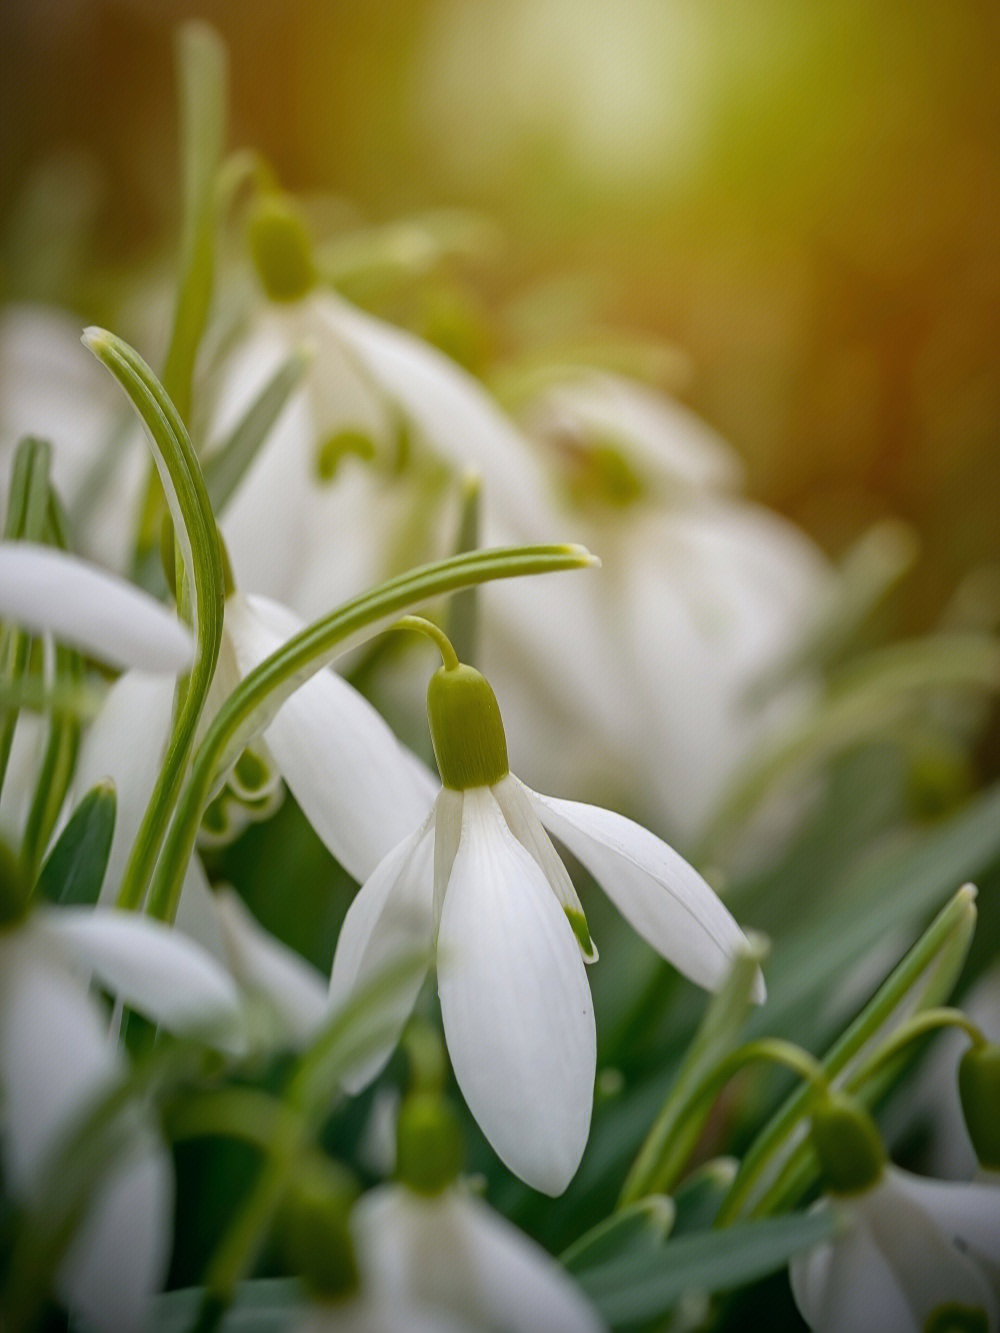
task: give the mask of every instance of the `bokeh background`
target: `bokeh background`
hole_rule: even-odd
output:
[[[931,625],[965,573],[1000,560],[1000,84],[996,77],[1000,8],[989,0],[821,0],[805,6],[795,0],[626,0],[373,0],[369,3],[208,0],[6,0],[0,10],[0,289],[4,298],[60,301],[89,319],[104,314],[98,275],[169,260],[176,251],[179,210],[173,33],[180,20],[200,15],[222,31],[231,53],[231,144],[259,147],[289,188],[342,201],[340,218],[375,223],[427,208],[474,207],[498,223],[499,247],[451,273],[416,321],[486,375],[525,337],[555,339],[586,321],[664,340],[677,349],[655,372],[734,443],[748,460],[751,492],[801,522],[835,555],[877,515],[896,513],[917,526],[924,553],[899,607],[904,628]]]

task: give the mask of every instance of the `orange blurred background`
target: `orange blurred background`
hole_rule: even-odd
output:
[[[752,492],[800,521],[835,554],[875,516],[894,512],[918,527],[925,551],[905,607],[905,623],[928,624],[970,567],[1000,559],[1000,85],[996,77],[1000,7],[990,2],[763,0],[748,6],[721,0],[376,0],[366,3],[97,0],[7,0],[0,12],[0,288],[5,299],[63,300],[91,319],[101,299],[84,274],[174,251],[179,213],[172,34],[179,20],[200,15],[220,29],[231,51],[231,144],[259,147],[290,189],[343,195],[368,222],[440,205],[479,207],[501,224],[506,244],[497,259],[455,272],[448,290],[449,314],[480,334],[466,345],[467,359],[484,372],[508,353],[527,311],[550,310],[553,331],[579,308],[598,324],[661,336],[684,351],[687,370],[673,386],[748,458]]]

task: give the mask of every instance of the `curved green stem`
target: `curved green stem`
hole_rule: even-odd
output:
[[[403,616],[390,627],[394,630],[412,630],[433,641],[439,650],[445,668],[449,670],[457,669],[460,664],[459,659],[451,642],[446,634],[434,623],[420,616]]]
[[[583,547],[554,545],[477,551],[411,570],[354,599],[297,634],[250,672],[221,708],[198,749],[150,890],[149,910],[152,915],[171,921],[176,913],[184,874],[194,847],[201,816],[213,792],[213,786],[246,745],[269,724],[284,701],[321,668],[405,610],[431,599],[490,580],[587,567],[597,562]]]

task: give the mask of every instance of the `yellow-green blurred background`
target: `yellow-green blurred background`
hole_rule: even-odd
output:
[[[895,512],[916,524],[925,543],[908,615],[931,619],[970,566],[1000,558],[1000,79],[1000,7],[992,0],[754,0],[373,0],[369,3],[137,0],[6,0],[0,11],[0,277],[5,298],[65,299],[88,317],[83,268],[144,261],[175,246],[179,211],[172,33],[180,20],[200,15],[222,31],[231,52],[231,143],[261,148],[290,189],[347,197],[365,222],[441,205],[479,207],[501,223],[506,245],[496,258],[455,277],[451,296],[465,319],[483,318],[482,366],[503,359],[513,311],[556,309],[571,323],[574,301],[603,324],[663,336],[687,355],[674,387],[747,456],[753,493],[801,521],[834,553],[876,515]]]

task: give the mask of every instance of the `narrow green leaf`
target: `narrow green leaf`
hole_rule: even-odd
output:
[[[44,863],[37,879],[37,891],[52,902],[67,905],[91,905],[96,903],[105,874],[110,853],[116,813],[116,794],[112,782],[106,781],[94,786],[79,803]]]
[[[713,1103],[704,1100],[701,1090],[713,1071],[730,1054],[739,1038],[747,1014],[752,1005],[759,967],[768,952],[766,942],[751,939],[749,949],[736,958],[720,991],[713,997],[700,1027],[689,1047],[672,1088],[627,1177],[621,1193],[620,1206],[632,1203],[646,1194],[669,1192],[682,1171],[701,1134]]]
[[[655,1252],[633,1256],[587,1271],[577,1279],[611,1325],[652,1319],[666,1314],[681,1297],[690,1292],[716,1293],[731,1290],[758,1280],[784,1267],[792,1257],[827,1240],[834,1230],[834,1220],[829,1212],[782,1217],[676,1238]]]
[[[225,442],[204,461],[204,479],[213,510],[221,512],[267,437],[311,360],[311,353],[305,348],[295,351],[283,361],[236,425]]]
[[[627,1256],[659,1252],[672,1229],[675,1215],[674,1202],[666,1195],[648,1195],[640,1201],[623,1208],[592,1228],[579,1238],[560,1256],[560,1260],[570,1273],[578,1278],[589,1270],[602,1268]]]
[[[106,331],[90,328],[82,339],[121,385],[144,426],[161,479],[174,528],[174,540],[182,559],[184,582],[196,643],[195,658],[165,757],[126,868],[118,900],[120,906],[135,909],[141,905],[181,787],[195,733],[215,669],[222,635],[224,608],[224,575],[219,537],[200,467],[186,430],[170,398],[145,362],[124,342]]]
[[[449,637],[460,661],[475,667],[478,660],[479,635],[478,630],[478,612],[479,596],[477,588],[473,587],[458,593],[452,598],[449,609],[447,627]],[[478,476],[471,474],[461,480],[461,513],[458,535],[455,549],[457,554],[474,550],[479,546],[481,485]]]
[[[178,39],[178,68],[180,87],[181,151],[184,211],[181,265],[173,327],[162,380],[182,419],[189,415],[194,363],[207,320],[212,293],[216,207],[216,184],[226,131],[227,59],[224,43],[206,23],[192,22],[181,27]]]
[[[220,1333],[286,1333],[296,1314],[306,1317],[303,1301],[303,1287],[298,1279],[268,1278],[241,1282],[235,1289],[232,1302],[218,1326]],[[196,1326],[205,1296],[203,1288],[189,1288],[164,1293],[156,1297],[151,1310],[149,1327],[152,1333],[190,1333]]]
[[[252,740],[265,729],[283,703],[295,690],[337,657],[392,623],[395,618],[431,599],[490,580],[584,568],[598,562],[581,546],[512,547],[473,552],[409,571],[348,602],[292,638],[245,677],[220,708],[198,750],[150,894],[150,912],[167,920],[175,915],[186,866],[192,854],[201,817],[216,784]]]

